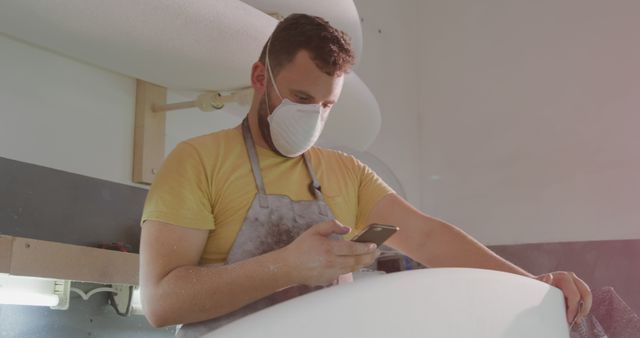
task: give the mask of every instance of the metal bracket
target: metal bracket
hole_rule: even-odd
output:
[[[226,103],[235,102],[246,105],[250,103],[254,90],[250,87],[238,89],[225,94],[221,92],[209,92],[199,95],[197,100],[167,104],[166,100],[167,94],[167,89],[141,80],[137,80],[134,144],[133,182],[137,183],[148,184],[152,183],[164,158],[165,130],[166,112],[179,109],[196,108],[206,112],[222,109]]]
[[[131,314],[131,307],[134,285],[115,284],[111,286],[115,291],[115,293],[111,295],[110,300],[109,300],[117,313],[122,316],[127,316]]]
[[[52,309],[61,310],[66,310],[69,308],[70,296],[70,280],[56,280],[54,283],[54,294],[59,295],[60,301],[58,305],[50,308]]]

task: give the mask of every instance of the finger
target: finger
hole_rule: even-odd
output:
[[[377,251],[372,253],[363,255],[355,256],[339,256],[336,262],[339,270],[341,274],[357,271],[364,267],[372,265],[375,261],[379,254]]]
[[[574,274],[576,273],[571,272],[571,276],[574,280],[576,286],[580,294],[583,305],[579,315],[582,318],[586,317],[590,311],[592,304],[592,293],[588,285],[581,279]]]
[[[327,237],[334,233],[342,235],[349,233],[352,229],[344,226],[337,221],[333,220],[314,225],[308,230],[314,233]]]
[[[371,265],[375,263],[376,260],[379,255],[379,250],[375,250],[375,251],[370,253],[358,256],[354,256],[356,260],[355,264],[354,271]]]
[[[578,310],[578,305],[580,301],[580,294],[571,276],[567,273],[559,273],[554,276],[556,286],[560,288],[563,292],[565,296],[566,303],[567,309],[567,322],[570,323],[576,318]]]
[[[342,240],[337,241],[332,241],[331,246],[332,244],[333,254],[341,256],[354,256],[368,254],[374,252],[376,249],[376,245],[371,243],[359,243],[350,241]]]
[[[548,284],[552,285],[553,279],[553,277],[551,273],[547,273],[547,274],[540,275],[536,277],[535,278],[535,279]]]

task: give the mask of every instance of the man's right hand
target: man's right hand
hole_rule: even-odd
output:
[[[339,275],[356,271],[363,267],[373,264],[379,253],[374,243],[360,243],[344,240],[333,240],[328,237],[333,234],[344,235],[349,233],[351,229],[342,225],[336,221],[327,221],[313,226],[301,235],[292,243],[282,249],[286,260],[286,264],[291,268],[297,284],[302,284],[310,286],[325,286],[336,280]]]
[[[377,250],[368,248],[366,244],[327,238],[332,234],[345,235],[351,230],[333,221],[315,225],[286,247],[265,254],[228,265],[217,266],[201,265],[199,262],[209,234],[208,230],[197,230],[149,219],[143,224],[140,248],[140,273],[143,307],[149,322],[156,327],[197,322],[221,316],[236,310],[249,303],[267,296],[279,290],[296,284],[317,285],[327,285],[336,279],[338,275],[350,272],[373,263]]]

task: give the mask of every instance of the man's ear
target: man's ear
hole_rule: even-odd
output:
[[[258,61],[253,64],[251,74],[251,83],[255,93],[257,94],[261,94],[264,92],[266,81],[266,67],[262,62]]]

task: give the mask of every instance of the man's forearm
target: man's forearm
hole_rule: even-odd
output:
[[[500,257],[485,246],[455,226],[439,220],[433,220],[432,228],[427,246],[418,259],[420,263],[433,267],[462,267],[479,268],[496,270],[518,274],[530,277],[534,277],[530,273]]]
[[[144,306],[153,308],[144,310],[152,314],[154,326],[165,326],[175,324],[196,322],[218,317],[238,309],[247,304],[271,294],[278,290],[294,284],[294,278],[292,273],[283,263],[281,249],[266,254],[233,264],[221,266],[186,266],[178,268],[172,271],[153,287],[142,291],[151,293],[146,297],[150,301]]]

